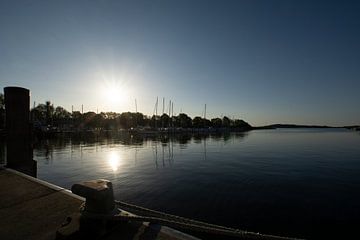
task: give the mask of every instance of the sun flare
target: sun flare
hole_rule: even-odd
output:
[[[122,94],[120,89],[114,88],[110,88],[110,87],[106,89],[105,90],[104,94],[107,100],[107,102],[112,103],[117,103],[121,102]]]
[[[111,82],[113,83],[107,83],[102,86],[102,97],[104,100],[105,105],[106,105],[110,108],[115,109],[121,105],[125,105],[129,98],[129,96],[128,89],[124,86],[119,86],[121,85]]]

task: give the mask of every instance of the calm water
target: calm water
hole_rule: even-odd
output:
[[[116,199],[179,215],[244,229],[266,233],[312,238],[329,238],[344,235],[354,235],[360,222],[360,133],[338,129],[283,129],[281,130],[262,130],[241,134],[198,136],[185,135],[177,138],[149,138],[125,136],[94,137],[50,140],[39,143],[34,151],[34,159],[38,161],[38,177],[67,188],[79,181],[101,178],[109,179],[114,183]]]

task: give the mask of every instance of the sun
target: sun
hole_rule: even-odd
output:
[[[104,96],[105,96],[108,103],[117,104],[115,103],[120,103],[122,99],[122,94],[121,90],[116,88],[112,88],[108,87],[109,88],[105,89]]]
[[[108,107],[112,109],[116,109],[121,106],[126,104],[127,103],[129,99],[129,95],[128,90],[126,87],[116,83],[117,82],[108,82],[102,86],[101,94],[103,99],[104,99],[104,104]]]

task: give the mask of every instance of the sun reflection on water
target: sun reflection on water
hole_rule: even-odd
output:
[[[122,160],[119,154],[120,153],[115,152],[111,152],[108,156],[108,160],[107,158],[108,164],[113,171],[116,172],[117,172],[121,164],[121,160]]]

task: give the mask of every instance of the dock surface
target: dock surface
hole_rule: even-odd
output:
[[[65,189],[26,175],[11,169],[1,168],[0,173],[0,239],[5,240],[36,240],[54,240],[56,237],[56,232],[67,217],[79,212],[79,207],[85,200]],[[167,227],[145,223],[128,223],[119,225],[115,230],[100,239],[144,239],[175,240],[179,239],[188,240],[188,239],[195,240],[196,238]]]

